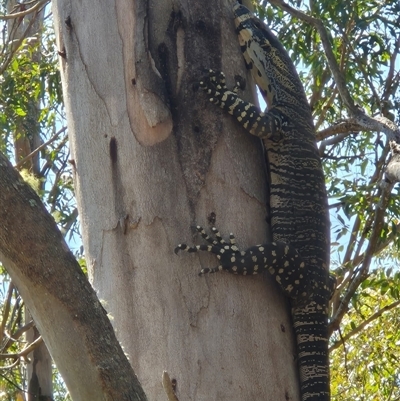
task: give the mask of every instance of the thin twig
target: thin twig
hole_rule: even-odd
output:
[[[16,342],[17,342],[20,337],[26,332],[30,329],[35,326],[35,324],[33,320],[31,320],[23,326],[21,327],[12,334],[12,336],[8,335],[7,334],[8,340],[3,349],[3,351],[8,349],[9,348]]]
[[[20,360],[18,357],[11,365],[3,366],[0,367],[0,370],[11,370],[15,368],[20,362]]]
[[[337,96],[338,92],[337,88],[335,85],[331,94],[329,98],[324,104],[321,110],[318,114],[318,118],[315,124],[315,128],[317,129],[325,122],[327,113],[333,104]]]
[[[68,220],[66,224],[64,226],[60,227],[60,230],[64,238],[67,234],[74,223],[75,223],[78,216],[78,210],[79,209],[75,208],[74,209],[70,215],[68,216]]]
[[[61,169],[58,169],[54,168],[54,160],[50,160],[50,158],[46,156],[45,157],[46,163],[43,165],[40,172],[40,176],[42,176],[46,175],[46,171],[49,169],[53,169],[53,172],[56,173]],[[64,146],[67,140],[67,137],[65,137],[53,150],[53,152],[58,154]]]
[[[17,169],[22,165],[28,160],[35,156],[38,152],[54,141],[62,133],[67,129],[67,127],[63,127],[47,141],[38,147],[25,157],[19,161],[18,162],[14,167]]]
[[[321,157],[323,157],[327,154],[325,152],[327,147],[335,145],[341,142],[347,137],[352,134],[350,131],[349,133],[345,133],[339,134],[331,138],[323,140],[320,144],[319,149],[319,153]]]
[[[0,377],[1,377],[10,384],[16,388],[23,393],[26,393],[26,391],[24,390],[15,383],[13,382],[4,375],[0,373]]]
[[[384,313],[400,305],[400,301],[396,301],[391,304],[386,306],[379,310],[368,318],[346,335],[342,337],[340,341],[336,341],[329,349],[330,352],[342,345],[349,339],[360,332],[361,331],[369,324],[373,321],[378,318]]]
[[[324,88],[325,84],[326,85],[330,78],[330,74],[328,69],[325,69],[322,73],[322,75],[320,79],[320,84],[319,86],[316,82],[315,76],[313,77],[315,89],[314,89],[310,99],[309,101],[311,109],[314,110],[316,104],[321,98],[322,92]]]
[[[8,288],[7,295],[4,303],[4,307],[2,319],[0,326],[0,346],[3,342],[5,326],[9,316],[11,301],[12,296],[14,288],[14,286],[12,282],[10,282]]]
[[[0,20],[7,20],[19,18],[23,17],[39,9],[43,6],[50,2],[50,0],[42,0],[37,3],[37,4],[26,10],[20,12],[3,15],[0,15]]]
[[[0,360],[9,359],[16,359],[27,358],[27,355],[37,348],[40,344],[42,344],[43,340],[41,336],[39,336],[36,340],[29,344],[23,349],[19,352],[17,353],[7,354],[9,353],[4,354],[0,354]]]
[[[25,40],[26,36],[30,30],[36,18],[32,18],[29,22],[28,26],[27,27],[19,39],[14,43],[12,47],[9,51],[7,56],[6,59],[3,64],[0,68],[0,75],[2,75],[7,68],[11,61],[12,61],[15,54],[19,49],[24,40]],[[4,49],[7,46],[3,46]]]

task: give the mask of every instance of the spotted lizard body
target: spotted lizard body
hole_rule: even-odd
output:
[[[328,306],[336,282],[329,272],[329,220],[323,172],[315,140],[315,132],[310,108],[301,81],[287,52],[266,25],[251,14],[247,8],[237,3],[234,7],[236,29],[245,61],[268,106],[268,111],[264,113],[252,104],[241,99],[235,90],[231,91],[226,88],[224,73],[211,71],[200,84],[212,102],[234,116],[250,133],[263,139],[268,156],[270,175],[270,206],[272,242],[252,247],[244,251],[239,251],[232,233],[228,244],[223,240],[217,229],[213,228],[215,239],[208,236],[200,226],[196,228],[209,244],[190,247],[185,244],[179,244],[175,251],[184,250],[190,252],[201,250],[215,253],[220,262],[218,268],[204,269],[199,274],[211,273],[223,270],[237,274],[256,274],[266,269],[273,276],[284,292],[291,299],[293,324],[297,342],[298,361],[302,401],[330,401],[328,341]]]

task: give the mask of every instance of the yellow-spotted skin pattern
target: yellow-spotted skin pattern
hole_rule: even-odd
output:
[[[330,401],[328,338],[328,314],[329,302],[335,287],[335,279],[329,272],[329,221],[326,192],[322,167],[315,140],[315,132],[310,108],[304,90],[293,63],[285,49],[266,25],[251,14],[247,8],[237,3],[233,9],[237,34],[245,61],[268,106],[266,112],[262,112],[254,105],[241,99],[236,89],[227,90],[224,73],[210,70],[200,83],[200,87],[205,91],[210,101],[235,117],[250,133],[263,139],[268,157],[270,176],[270,206],[272,243],[254,246],[244,251],[238,250],[232,233],[228,244],[224,241],[218,231],[213,227],[214,239],[207,235],[201,227],[196,228],[209,244],[190,247],[181,243],[176,249],[190,252],[207,251],[216,254],[220,262],[219,267],[201,270],[200,275],[224,270],[237,274],[254,274],[267,269],[287,296],[291,298],[293,323],[297,341],[298,361],[302,401]]]
[[[289,246],[285,243],[281,242],[273,242],[265,245],[261,244],[253,246],[245,251],[242,251],[237,247],[234,235],[230,234],[229,243],[225,242],[218,230],[214,226],[212,229],[215,239],[209,236],[200,225],[195,228],[210,245],[198,245],[190,247],[185,244],[179,244],[175,249],[175,254],[182,250],[188,252],[208,251],[215,254],[220,263],[216,268],[203,268],[199,273],[200,276],[209,273],[215,273],[224,270],[234,274],[245,275],[255,275],[264,272],[266,269],[275,279],[287,296],[296,300],[301,298],[306,299],[311,295],[300,284],[305,278],[306,271],[304,262],[295,248]]]

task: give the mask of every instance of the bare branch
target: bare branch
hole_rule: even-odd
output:
[[[36,340],[29,344],[23,349],[20,352],[11,354],[5,353],[7,354],[0,354],[0,358],[1,360],[8,359],[22,359],[20,358],[26,359],[29,353],[30,353],[40,345],[43,341],[42,337],[40,335]]]
[[[329,146],[335,145],[341,142],[352,133],[341,133],[343,134],[339,134],[332,138],[323,140],[320,144],[319,149],[319,153],[321,157],[327,157],[327,155],[325,153],[326,147]]]
[[[12,282],[10,282],[6,298],[4,303],[4,307],[2,319],[0,326],[0,344],[2,344],[6,322],[7,322],[10,310],[11,300],[12,295],[14,288],[14,286]]]
[[[346,134],[345,137],[355,132],[361,131],[364,128],[362,127],[351,119],[346,120],[342,121],[316,133],[316,137],[317,141],[323,140],[331,136],[338,134]]]
[[[61,351],[55,361],[62,373],[76,360],[75,355],[79,355],[79,363],[68,373],[76,394],[88,394],[87,381],[81,378],[90,378],[92,385],[91,394],[95,393],[94,399],[121,399],[121,394],[133,400],[147,400],[146,396],[116,337],[106,312],[97,297],[95,292],[66,244],[53,219],[47,211],[36,193],[25,183],[7,159],[0,153],[0,201],[0,258],[28,306],[36,306],[30,310],[33,318],[40,328],[49,348],[57,346]],[[60,318],[62,312],[63,325],[54,324],[54,319]],[[73,353],[69,344],[74,344]],[[66,289],[65,282],[70,283]],[[65,327],[71,328],[66,332]]]
[[[19,18],[23,17],[35,11],[40,9],[43,5],[44,6],[51,1],[49,0],[42,0],[30,8],[26,10],[19,12],[9,14],[5,15],[0,15],[0,20],[7,20]]]
[[[361,264],[365,257],[365,252],[354,257],[351,263],[351,268],[345,270],[348,270],[350,274],[350,278],[345,280],[340,281],[340,276],[338,279],[338,287],[335,296],[338,296],[342,289],[351,279],[351,275],[354,270]],[[400,224],[398,224],[395,231],[391,232],[389,236],[383,241],[378,245],[375,251],[374,256],[380,253],[392,242],[398,231],[400,231]],[[343,263],[343,266],[350,263],[350,261],[345,259]],[[337,308],[333,308],[334,312]]]
[[[12,336],[6,334],[8,338],[8,340],[4,347],[3,346],[3,351],[8,349],[9,348],[16,342],[17,342],[20,337],[31,328],[35,326],[34,320],[30,320],[28,323],[21,327],[16,331],[12,334]]]
[[[42,167],[40,173],[41,176],[44,176],[46,173],[47,169],[52,169],[55,174],[56,174],[62,169],[59,169],[55,168],[54,160],[53,160],[49,157],[45,156],[45,158],[47,161]],[[53,150],[53,152],[57,153],[61,151],[61,150],[64,146],[68,138],[66,136]]]
[[[47,141],[38,147],[25,157],[16,163],[15,168],[18,169],[28,160],[32,158],[34,156],[41,150],[58,138],[59,135],[64,132],[67,128],[68,127],[63,127]]]
[[[365,253],[361,253],[362,247],[367,237],[367,232],[366,227],[373,227],[374,216],[372,212],[372,205],[370,205],[367,219],[363,226],[363,230],[360,234],[361,224],[361,220],[359,216],[357,216],[352,229],[348,247],[344,256],[342,266],[339,270],[343,272],[347,272],[347,276],[343,278],[344,274],[340,275],[337,280],[337,288],[332,301],[332,312],[334,316],[340,305],[340,301],[339,297],[344,288],[354,279],[353,275],[355,270],[362,262],[365,258]],[[382,180],[382,167],[385,163],[389,150],[387,145],[375,164],[375,171],[370,180],[370,186],[374,185]],[[381,241],[374,251],[374,255],[373,256],[381,252],[393,239],[393,232],[385,241]],[[381,188],[379,186],[375,195],[371,192],[364,194],[372,199],[380,196],[381,192]],[[355,250],[355,246],[358,236],[360,236],[357,248]]]
[[[10,365],[0,367],[0,370],[11,370],[20,363],[20,359],[19,358],[15,358],[17,359]]]

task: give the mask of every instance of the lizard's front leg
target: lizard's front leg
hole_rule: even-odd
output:
[[[267,139],[278,140],[281,138],[281,130],[287,123],[285,116],[280,111],[279,107],[273,108],[266,113],[260,111],[258,107],[251,103],[243,100],[237,95],[238,85],[233,90],[229,90],[226,86],[224,73],[215,71],[210,69],[207,74],[200,82],[200,87],[205,91],[209,98],[210,102],[220,106],[224,110],[235,117],[239,121],[242,126],[252,134],[261,138]]]

